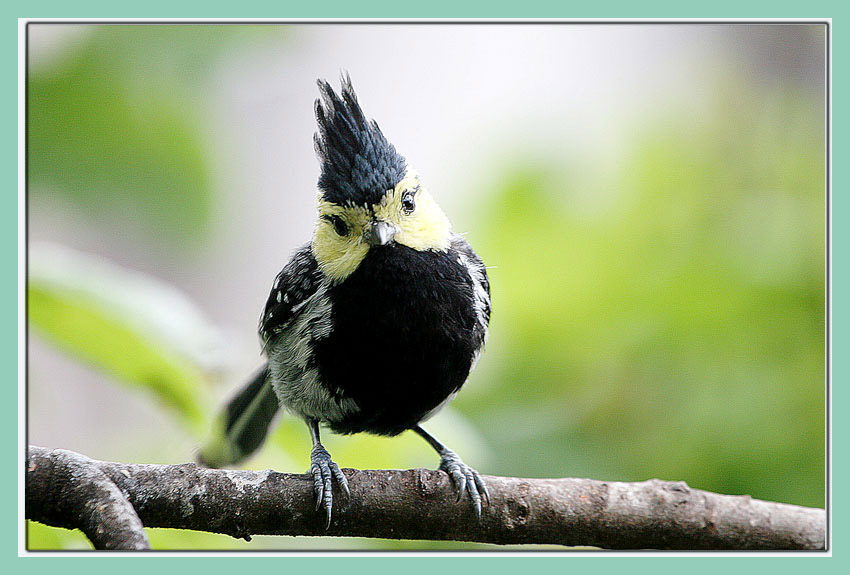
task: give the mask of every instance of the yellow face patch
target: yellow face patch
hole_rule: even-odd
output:
[[[373,221],[383,221],[391,224],[395,230],[394,242],[420,251],[429,250],[446,251],[450,244],[450,225],[448,219],[430,195],[420,184],[415,174],[409,171],[405,178],[383,196],[380,203],[370,206],[343,206],[324,201],[320,192],[318,204],[319,219],[313,236],[312,251],[322,272],[333,281],[341,281],[356,270],[371,248],[364,237]]]

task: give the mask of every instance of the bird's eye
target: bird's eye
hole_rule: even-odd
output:
[[[415,208],[415,203],[413,193],[408,191],[403,194],[401,201],[402,208],[405,213],[409,214],[413,212]]]
[[[340,236],[345,236],[348,232],[348,228],[346,224],[342,218],[338,216],[334,215],[326,218],[333,226],[336,233]]]

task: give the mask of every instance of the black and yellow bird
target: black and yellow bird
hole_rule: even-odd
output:
[[[453,399],[473,368],[485,342],[490,318],[489,282],[484,264],[464,239],[452,232],[447,218],[401,154],[387,140],[375,121],[366,119],[347,75],[343,77],[340,95],[325,81],[318,81],[321,96],[314,105],[318,126],[314,145],[322,168],[318,183],[318,218],[312,241],[299,248],[275,280],[260,321],[259,331],[268,361],[245,388],[227,404],[217,436],[199,453],[200,462],[214,467],[236,464],[260,446],[279,407],[304,418],[312,435],[311,470],[318,509],[324,508],[329,527],[333,500],[332,479],[348,494],[347,480],[320,441],[319,424],[341,434],[369,433],[391,437],[411,429],[424,438],[441,456],[440,468],[449,474],[460,498],[467,493],[478,517],[490,494],[478,473],[419,425]]]

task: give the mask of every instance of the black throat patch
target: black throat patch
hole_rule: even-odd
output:
[[[315,148],[321,164],[321,172],[318,184],[324,199],[336,204],[377,205],[386,191],[393,188],[404,177],[406,170],[406,161],[387,140],[374,120],[367,120],[358,102],[349,78],[346,73],[342,78],[341,96],[336,93],[326,80],[318,80],[322,98],[315,101],[315,108],[319,131],[314,136]]]

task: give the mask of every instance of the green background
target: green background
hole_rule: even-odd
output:
[[[511,183],[502,190],[503,198],[495,205],[504,206],[510,206],[511,210],[497,211],[490,214],[481,224],[481,243],[483,247],[479,249],[485,259],[489,261],[495,257],[502,261],[511,257],[510,245],[500,246],[498,242],[498,234],[491,230],[500,229],[513,229],[521,234],[523,230],[522,226],[526,224],[527,218],[523,217],[522,209],[532,210],[535,215],[545,210],[545,205],[536,206],[540,211],[534,210],[535,206],[526,204],[522,205],[511,205],[511,199],[517,197],[521,194],[525,197],[532,191],[546,190],[547,179],[558,178],[559,174],[548,174],[531,171],[521,166],[513,170],[513,177],[507,180]],[[675,461],[663,457],[660,461],[669,463],[672,473],[671,477],[666,477],[662,470],[659,471],[657,465],[646,464],[648,468],[641,467],[642,462],[646,461],[646,453],[641,453],[639,449],[635,453],[635,441],[630,441],[626,444],[620,445],[606,446],[605,449],[612,449],[612,460],[620,460],[634,458],[633,466],[635,475],[634,479],[645,478],[647,473],[653,476],[659,476],[672,479],[677,478],[674,471],[678,468]],[[518,373],[538,370],[542,366],[551,365],[551,357],[546,355],[545,349],[537,354],[541,347],[538,342],[533,340],[534,327],[530,327],[526,336],[527,341],[523,349],[523,341],[516,342],[512,341],[508,344],[501,344],[507,346],[516,343],[523,352],[522,356],[529,359],[530,364],[517,369]],[[654,151],[665,158],[665,163],[669,165],[669,161],[671,150],[668,143],[665,149],[665,134],[656,135],[650,135],[650,145],[641,147],[650,149],[650,155]],[[707,402],[715,401],[722,404],[725,400],[723,396],[717,397],[712,392],[708,397],[700,396],[693,398],[688,394],[674,390],[669,390],[677,400],[682,402],[691,401],[696,401],[703,405]],[[477,425],[482,425],[486,417],[484,414],[477,413],[476,398],[472,398],[468,404],[460,404],[461,411]],[[655,417],[651,410],[638,410],[634,420],[629,421],[629,430],[638,433],[645,428],[646,419],[654,419]],[[588,258],[607,257],[617,258],[617,254],[611,253],[617,243],[617,236],[606,238],[610,240],[611,245],[606,246],[604,241],[598,242],[598,253],[585,254]],[[655,362],[647,360],[647,365],[638,364],[646,370],[640,373],[644,379],[643,384],[652,384],[656,374],[654,370],[659,369]],[[753,447],[753,452],[733,453],[724,455],[731,457],[739,457],[743,460],[765,456],[764,446],[757,446]],[[716,484],[694,486],[708,488],[720,491],[735,492],[743,486],[739,484],[732,484],[728,485]],[[572,230],[576,222],[566,220],[558,220],[558,215],[554,214],[545,224],[551,226],[555,229],[562,229],[566,222]],[[570,436],[570,450],[573,450],[577,439],[581,445],[588,445],[592,447],[594,442],[598,440],[593,437],[582,436],[580,437]],[[646,359],[646,352],[652,351],[640,347],[636,348],[629,346],[627,341],[623,346],[640,361]],[[768,486],[765,493],[756,495],[768,499],[781,498],[783,493],[780,486],[773,485],[772,489],[779,490],[771,492],[772,488]],[[691,278],[695,285],[702,285],[705,280],[698,276],[699,271],[685,269],[681,271],[687,278]],[[545,453],[564,444],[564,437],[555,437],[550,445],[543,444],[539,449]],[[598,278],[600,285],[606,285],[615,284],[624,279],[614,274],[613,277],[602,277]],[[519,285],[513,288],[510,278],[503,279],[505,292],[504,297],[508,302],[511,297],[510,289],[519,289]],[[520,309],[517,313],[519,320],[529,315],[533,321],[535,313],[541,313],[534,309],[525,310]],[[784,344],[780,342],[776,354],[785,357],[792,346],[788,343]],[[637,265],[648,262],[656,262],[657,258],[650,252],[645,257],[646,259],[631,263]],[[709,331],[723,328],[725,326],[716,326],[709,323],[695,329],[699,332],[700,329]],[[574,317],[577,310],[567,308],[557,310],[566,317]],[[683,296],[683,301],[677,307],[691,307],[698,303]],[[718,463],[709,461],[693,464],[699,467],[703,466],[707,469],[711,469]],[[529,466],[534,469],[535,460],[524,461],[520,459],[517,464],[525,468]],[[590,476],[594,471],[605,475],[611,469],[588,467]],[[569,332],[558,336],[564,338],[559,344],[572,340],[576,334]],[[818,501],[810,499],[794,501],[799,503],[811,505],[818,505]],[[504,381],[515,381],[517,373],[506,373],[504,377]],[[577,360],[577,366],[569,367],[570,372],[581,371],[581,361]],[[551,381],[557,381],[563,377],[564,373],[554,373]],[[699,439],[684,437],[681,440],[685,445]],[[751,474],[759,474],[758,462],[754,462]],[[628,236],[635,232],[627,227],[620,232]],[[510,369],[506,367],[486,367],[491,370],[504,371]],[[514,260],[518,266],[524,260],[519,253]],[[753,298],[760,299],[765,295],[760,292],[751,294]],[[592,342],[594,334],[581,334],[582,339],[586,340],[590,337]],[[502,333],[499,337],[508,338],[517,336],[515,334]],[[657,437],[647,440],[650,450]],[[700,217],[704,216],[704,212],[709,211],[699,206]],[[687,349],[691,347],[686,340],[682,345],[682,349]],[[595,350],[588,348],[587,353],[591,356],[595,356]],[[487,222],[494,222],[493,229],[488,231]],[[803,287],[802,293],[811,293],[811,288]],[[740,303],[741,307],[749,307],[747,300]],[[669,446],[671,454],[678,451],[674,446]],[[593,313],[593,309],[584,310],[590,317]],[[646,209],[651,210],[653,198],[646,200],[651,203]],[[551,314],[551,307],[547,307],[543,313]],[[564,452],[564,456],[575,455],[572,451]],[[651,180],[654,175],[650,173],[646,175],[646,179]],[[576,261],[575,265],[581,269],[582,261]],[[544,286],[540,289],[552,290],[553,286]],[[493,338],[495,339],[499,333],[494,326],[494,333]],[[769,342],[775,342],[775,338],[767,335]],[[545,203],[545,195],[536,200]],[[746,481],[746,473],[743,473],[741,481]],[[639,339],[644,340],[646,335],[641,333]],[[599,417],[604,418],[606,412],[603,410]],[[589,286],[589,290],[594,290],[599,286]],[[652,297],[640,296],[643,301]],[[784,321],[794,321],[794,318],[785,318]],[[541,474],[545,474],[546,469],[540,468]],[[642,163],[647,164],[652,164],[651,159]],[[727,393],[735,394],[737,390],[731,390]],[[593,229],[584,233],[592,235]],[[571,395],[574,395],[576,390],[569,390]],[[628,477],[618,477],[618,479],[628,480]],[[616,266],[606,266],[605,269],[611,269]],[[753,414],[748,413],[741,415],[748,417]],[[804,391],[803,396],[812,397]],[[654,200],[663,203],[663,198]],[[603,302],[598,305],[613,305]],[[631,262],[620,261],[624,265]],[[500,263],[500,267],[505,267],[505,263]],[[676,393],[682,393],[681,397],[677,397]],[[816,409],[815,405],[806,409]],[[541,416],[545,422],[545,412]],[[487,233],[494,237],[488,239]],[[504,472],[513,471],[505,468]],[[629,368],[633,367],[633,364],[628,364]],[[798,295],[793,297],[808,297]],[[813,499],[819,499],[816,494]],[[689,170],[694,166],[687,166]],[[563,215],[564,219],[570,215]],[[731,145],[736,142],[727,142]],[[764,384],[769,386],[769,381]],[[547,393],[554,390],[548,389]],[[600,431],[601,436],[605,431]],[[640,205],[635,209],[641,209]],[[522,320],[516,323],[522,324]],[[798,437],[797,432],[793,436]],[[617,409],[615,406],[610,409]],[[770,459],[774,460],[771,454]],[[503,470],[496,470],[495,473]],[[777,297],[782,297],[782,293]],[[708,380],[711,376],[706,376]],[[792,441],[791,437],[787,441]],[[665,224],[661,221],[660,225]],[[580,323],[577,319],[576,324]],[[780,207],[775,209],[784,209]],[[697,333],[696,337],[701,334]],[[527,262],[530,264],[535,262]],[[671,321],[675,321],[674,317]],[[730,443],[734,443],[733,439]],[[820,496],[822,501],[822,493]]]

